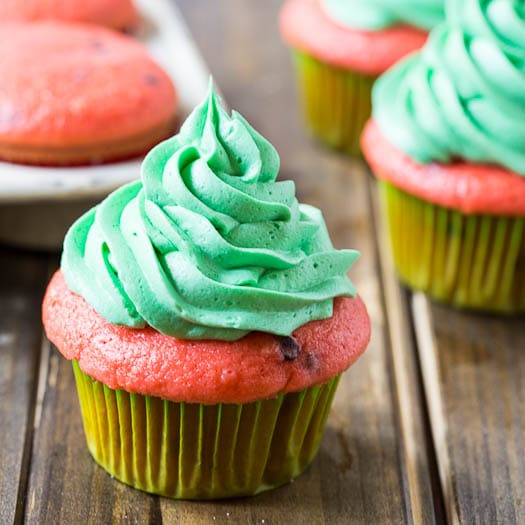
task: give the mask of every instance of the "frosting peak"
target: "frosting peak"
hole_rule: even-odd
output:
[[[275,180],[279,170],[280,160],[275,148],[255,131],[239,113],[233,110],[231,118],[220,106],[211,84],[207,99],[188,117],[177,136],[180,145],[192,145],[196,147],[205,161],[212,166],[216,174],[227,174],[241,177],[244,182],[256,183],[271,182]]]
[[[385,136],[402,151],[418,162],[423,163],[434,161],[448,163],[457,159],[498,164],[525,176],[525,10],[522,3],[514,0],[450,0],[446,5],[446,23],[433,30],[425,47],[418,53],[397,64],[376,82],[373,93],[373,114]]]
[[[150,152],[143,163],[142,180],[120,188],[74,223],[66,236],[61,267],[70,289],[83,296],[100,315],[112,323],[135,327],[151,326],[164,334],[187,339],[212,339],[235,340],[254,330],[286,335],[311,320],[331,317],[334,296],[354,296],[355,290],[345,274],[359,253],[351,250],[334,251],[319,209],[297,203],[293,181],[275,182],[279,169],[279,157],[274,148],[236,112],[229,116],[218,103],[211,87],[207,99],[193,111],[176,136],[160,144]]]
[[[444,0],[320,0],[324,10],[329,17],[340,24],[355,29],[373,31],[384,29],[399,24],[407,24],[425,30],[429,30],[444,19]]]

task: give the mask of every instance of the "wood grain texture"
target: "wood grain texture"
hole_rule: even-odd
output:
[[[401,285],[395,273],[391,249],[384,220],[380,210],[379,198],[375,181],[370,178],[369,185],[371,202],[376,228],[375,235],[378,246],[383,290],[389,330],[389,342],[394,387],[395,386],[397,409],[403,456],[402,464],[406,471],[407,491],[415,523],[441,523],[444,518],[441,491],[435,475],[437,467],[435,460],[432,439],[427,419],[427,408],[424,401],[424,393],[420,375],[416,344],[412,330],[409,294]]]
[[[158,500],[115,481],[101,468],[94,463],[86,447],[71,364],[60,356],[49,343],[42,356],[41,389],[44,393],[41,416],[37,416],[31,470],[27,492],[25,515],[25,523],[51,524],[58,523],[69,524],[84,523],[88,524],[113,523],[159,523]]]
[[[40,305],[46,278],[46,257],[7,249],[0,249],[0,341],[0,517],[0,523],[8,524],[21,518],[30,456],[34,409],[35,391],[41,340]]]
[[[491,523],[516,524],[525,522],[525,457],[522,450],[525,440],[525,326],[523,319],[513,319],[455,311],[444,306],[430,303],[421,293],[413,297],[413,310],[427,398],[448,516],[451,523]]]

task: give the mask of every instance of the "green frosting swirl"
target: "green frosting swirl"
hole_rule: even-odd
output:
[[[447,23],[434,30],[422,51],[397,64],[376,82],[373,92],[373,115],[387,138],[402,151],[420,163],[435,161],[449,163],[457,159],[498,164],[525,176],[525,3],[511,0],[452,0],[447,5]]]
[[[321,0],[321,5],[328,16],[340,24],[355,29],[374,31],[400,24],[406,24],[423,29],[429,30],[444,20],[444,0]]]
[[[61,266],[70,289],[83,296],[101,316],[112,323],[132,327],[152,326],[162,333],[180,338],[235,340],[254,330],[286,335],[311,320],[331,317],[334,296],[354,296],[355,290],[345,273],[360,254],[352,250],[335,251],[331,243],[321,213],[317,208],[297,203],[293,181],[275,182],[279,169],[279,158],[276,150],[235,111],[230,117],[219,105],[211,87],[207,100],[195,109],[176,136],[152,149],[142,165],[142,180],[120,188],[78,220],[66,235]]]

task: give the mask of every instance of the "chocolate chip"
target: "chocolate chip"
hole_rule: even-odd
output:
[[[317,371],[319,368],[319,363],[317,355],[311,352],[310,352],[306,354],[305,358],[305,364],[306,368],[312,371]]]
[[[298,357],[301,350],[300,346],[296,339],[290,336],[280,337],[279,344],[279,348],[283,357],[285,361],[293,361]]]
[[[152,86],[158,85],[159,81],[158,77],[153,74],[149,73],[148,73],[144,75],[144,82],[149,85],[154,85]]]

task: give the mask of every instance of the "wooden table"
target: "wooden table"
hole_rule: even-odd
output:
[[[0,247],[0,522],[57,523],[241,523],[266,524],[433,523],[525,523],[525,322],[457,312],[428,302],[423,295],[411,295],[400,287],[394,276],[377,207],[374,184],[363,164],[319,147],[305,137],[297,114],[290,60],[276,29],[279,0],[180,0],[180,7],[226,99],[279,149],[282,161],[282,178],[294,178],[300,200],[322,207],[336,246],[360,248],[363,256],[350,273],[370,311],[374,334],[367,354],[345,375],[337,395],[319,456],[305,474],[286,487],[248,499],[210,503],[181,502],[150,496],[116,482],[92,461],[86,449],[70,364],[52,348],[43,335],[40,320],[40,302],[48,278],[58,265],[58,256]]]

